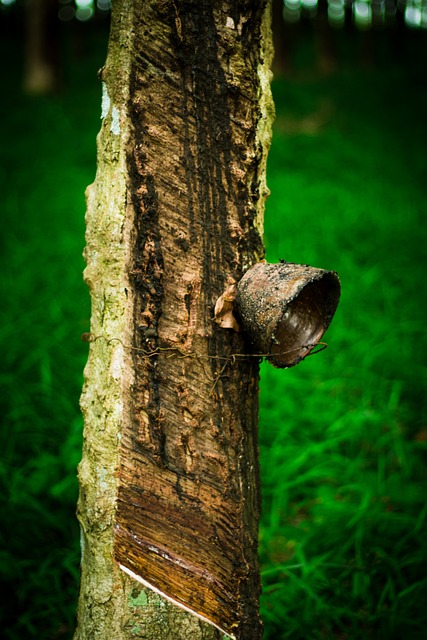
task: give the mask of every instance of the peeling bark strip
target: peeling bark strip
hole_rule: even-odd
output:
[[[255,363],[239,362],[222,371],[224,363],[217,357],[244,350],[243,338],[212,323],[214,303],[227,284],[240,278],[245,270],[264,254],[257,215],[265,197],[262,169],[268,140],[258,140],[259,121],[265,117],[260,107],[263,21],[267,2],[227,2],[215,0],[168,1],[136,3],[129,103],[131,131],[127,152],[128,200],[135,230],[129,266],[129,304],[133,304],[133,346],[140,351],[176,347],[182,352],[201,354],[205,359],[159,356],[148,358],[135,349],[130,366],[133,380],[126,393],[119,470],[114,555],[122,567],[168,597],[236,638],[260,638],[261,630],[258,611],[259,581],[257,534],[260,505],[257,444],[258,370]]]

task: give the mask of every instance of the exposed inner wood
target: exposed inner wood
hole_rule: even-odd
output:
[[[263,255],[258,203],[265,198],[262,171],[266,149],[257,140],[261,117],[259,67],[262,61],[261,32],[265,3],[244,1],[237,3],[202,0],[198,2],[142,3],[134,22],[134,63],[131,70],[129,113],[133,127],[127,154],[129,216],[133,216],[135,233],[128,268],[131,341],[123,389],[125,413],[122,432],[115,531],[115,556],[118,562],[160,591],[237,638],[261,638],[261,626],[258,613],[259,581],[257,534],[260,506],[257,441],[258,387],[258,363],[253,360],[226,361],[231,354],[246,351],[245,337],[213,322],[215,302],[224,290]]]

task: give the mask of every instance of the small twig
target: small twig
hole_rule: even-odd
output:
[[[228,360],[222,367],[220,371],[215,378],[214,383],[210,390],[210,395],[212,395],[222,375],[226,368],[230,363]],[[231,362],[231,357],[230,360]]]

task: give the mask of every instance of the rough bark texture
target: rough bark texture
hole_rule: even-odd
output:
[[[79,510],[83,541],[82,576],[77,639],[91,638],[204,639],[221,637],[220,631],[146,589],[118,568],[119,564],[183,606],[237,638],[254,639],[262,636],[258,612],[259,578],[257,555],[257,532],[260,500],[257,450],[258,369],[253,359],[233,361],[232,354],[246,351],[243,335],[222,329],[212,321],[215,301],[233,280],[238,280],[247,268],[262,257],[262,213],[266,194],[265,169],[272,115],[269,81],[271,46],[268,3],[249,0],[228,3],[223,0],[119,0],[114,5],[107,63],[101,74],[103,82],[103,124],[98,140],[98,169],[95,183],[88,189],[86,275],[92,298],[92,341],[82,402],[85,419],[85,445],[79,473],[81,487]]]

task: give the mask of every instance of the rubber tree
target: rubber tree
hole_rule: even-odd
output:
[[[273,110],[269,84],[272,53],[269,0],[117,0],[113,3],[107,61],[99,73],[102,84],[102,127],[97,139],[98,161],[95,182],[87,188],[86,281],[90,290],[92,306],[91,327],[85,338],[90,344],[81,403],[85,421],[83,454],[79,469],[80,492],[78,514],[82,532],[82,574],[75,639],[210,639],[228,636],[255,640],[262,635],[258,603],[260,588],[257,543],[260,497],[257,448],[258,358],[236,357],[248,351],[246,334],[228,323],[221,312],[228,293],[251,265],[263,259],[263,208],[268,193],[265,176]]]

